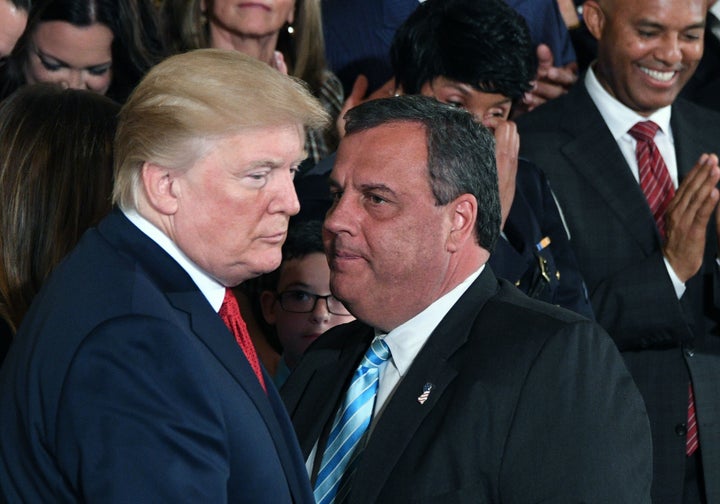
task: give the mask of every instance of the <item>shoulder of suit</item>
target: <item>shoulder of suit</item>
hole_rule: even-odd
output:
[[[499,279],[499,288],[495,296],[489,299],[488,306],[478,314],[479,318],[495,317],[507,319],[507,324],[520,326],[519,330],[524,326],[541,331],[543,327],[550,328],[554,331],[563,326],[578,324],[593,323],[584,317],[572,311],[541,301],[531,298],[520,291],[511,283],[503,279]]]
[[[525,132],[546,132],[557,128],[556,124],[560,124],[563,119],[570,114],[574,115],[579,113],[578,108],[583,106],[585,101],[584,97],[590,100],[583,83],[579,80],[577,84],[566,94],[547,102],[530,112],[525,113],[518,117],[516,122],[520,131],[521,135]]]

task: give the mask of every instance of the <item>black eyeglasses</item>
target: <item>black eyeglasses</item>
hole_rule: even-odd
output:
[[[276,295],[283,310],[294,313],[309,313],[314,312],[318,299],[324,299],[329,313],[337,315],[351,315],[346,307],[336,298],[332,295],[326,295],[322,296],[300,290],[289,290]]]

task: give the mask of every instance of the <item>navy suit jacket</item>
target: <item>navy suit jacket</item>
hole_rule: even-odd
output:
[[[18,333],[0,373],[0,486],[2,497],[10,502],[203,502],[314,503],[295,435],[270,376],[265,375],[266,395],[232,335],[185,271],[165,252],[117,210],[83,236],[75,251],[56,269],[35,300]]]
[[[382,410],[356,468],[348,500],[349,504],[386,503],[519,503],[542,502],[565,503],[648,503],[651,478],[651,446],[649,426],[642,400],[613,343],[596,324],[568,311],[529,298],[503,280],[498,280],[487,266],[434,330]],[[358,321],[332,328],[312,344],[281,390],[306,457],[320,438],[316,460],[320,459],[331,422],[354,372],[374,335],[373,329]],[[421,404],[418,399],[428,382],[433,385],[426,402]]]
[[[717,242],[713,218],[709,226],[706,256],[701,271],[687,282],[685,294],[678,300],[663,260],[661,241],[647,202],[625,159],[581,80],[569,93],[519,118],[518,126],[522,140],[521,153],[544,167],[568,226],[574,251],[588,289],[596,318],[618,345],[644,398],[653,430],[654,456],[653,501],[660,503],[681,503],[685,467],[685,434],[688,399],[688,382],[692,379],[695,395],[702,458],[708,502],[720,503],[720,396],[720,295],[718,266],[715,262]],[[720,145],[720,115],[678,98],[673,106],[671,118],[679,177],[681,182],[703,152],[717,152]]]

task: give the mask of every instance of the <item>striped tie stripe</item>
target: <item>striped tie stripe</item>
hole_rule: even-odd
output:
[[[654,137],[660,127],[652,121],[638,122],[630,129],[629,134],[636,139],[636,155],[638,163],[640,186],[645,195],[654,218],[661,237],[665,238],[665,223],[664,218],[666,210],[675,193],[668,169],[654,141]]]
[[[378,384],[379,366],[390,357],[390,351],[383,339],[375,338],[356,371],[341,407],[334,420],[323,455],[314,491],[317,504],[328,504],[341,501],[346,497],[349,490],[349,484],[354,468],[355,463],[364,443],[364,439],[372,417]]]

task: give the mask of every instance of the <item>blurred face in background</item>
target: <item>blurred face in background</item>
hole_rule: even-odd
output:
[[[440,76],[424,84],[420,91],[422,95],[433,97],[441,102],[465,109],[472,113],[476,120],[492,130],[496,128],[499,123],[507,120],[510,114],[512,106],[512,99],[499,93],[489,93],[481,91],[469,84]]]
[[[25,29],[27,21],[27,11],[18,8],[9,0],[0,0],[0,62],[11,53],[17,41],[20,37]]]
[[[225,30],[250,37],[262,37],[278,33],[285,23],[292,23],[294,19],[294,10],[295,0],[206,0],[210,7],[207,11],[211,23]]]
[[[113,33],[107,26],[98,23],[85,27],[79,27],[63,21],[47,21],[39,24],[32,36],[28,50],[28,59],[25,65],[25,78],[28,83],[49,82],[58,84],[66,88],[88,90],[105,95],[112,81],[112,49]]]

